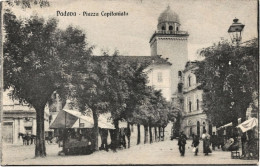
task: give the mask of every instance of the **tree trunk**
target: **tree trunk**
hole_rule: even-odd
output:
[[[164,142],[164,137],[165,127],[163,127],[163,133],[162,131],[163,135],[162,134],[163,139],[162,139]]]
[[[93,131],[94,129],[93,136],[93,143],[94,141],[93,147],[94,151],[98,151],[99,150],[98,143],[98,136],[99,132],[98,125],[98,115],[96,111],[94,110],[92,110],[93,114],[94,126]]]
[[[115,130],[115,139],[114,144],[115,142],[115,148],[118,148],[120,145],[120,141],[119,126],[119,121],[117,120],[115,120],[114,123],[116,129]]]
[[[3,112],[2,114],[3,108],[3,59],[4,61],[3,56],[3,30],[2,26],[3,22],[3,12],[2,8],[3,10],[2,4],[3,6],[3,2],[0,2],[0,18],[1,16],[0,24],[0,28],[1,26],[0,31],[0,93],[1,91],[0,96],[0,123],[2,123],[3,118],[2,118],[3,116]],[[2,157],[2,151],[0,151],[0,157]],[[0,137],[2,140],[2,134],[1,132]]]
[[[155,137],[155,142],[157,142],[157,127],[155,125],[154,129],[155,133],[154,131]]]
[[[140,132],[140,124],[137,124],[137,133],[138,131],[137,138],[137,145],[140,144],[140,135],[141,137]]]
[[[131,126],[129,122],[127,122],[127,131],[125,133],[127,134],[125,134],[127,138],[127,142],[128,148],[130,148],[130,144],[131,134]]]
[[[158,129],[159,127],[159,133],[158,137],[159,137],[158,141],[161,141],[161,127],[159,125]]]
[[[3,28],[0,28],[0,93],[1,91],[0,96],[0,109],[2,112],[3,103],[3,59],[4,61],[3,56]],[[0,27],[2,27],[3,22],[3,12],[2,8],[3,10],[2,4],[3,6],[3,2],[0,2],[0,18],[2,18],[0,21]],[[0,114],[0,122],[2,122],[2,117],[3,115],[1,111]],[[2,152],[0,152],[0,157],[2,157]],[[1,137],[3,136],[1,135],[0,135]]]
[[[144,125],[144,143],[145,145],[148,141],[148,126],[146,125]]]
[[[150,140],[150,144],[153,143],[152,130],[152,128],[150,124],[149,126],[149,132]]]
[[[37,125],[36,134],[36,142],[35,153],[35,157],[45,157],[46,155],[45,139],[44,124],[44,107],[46,106],[40,106],[42,107],[37,107],[35,108],[36,112],[36,121]]]

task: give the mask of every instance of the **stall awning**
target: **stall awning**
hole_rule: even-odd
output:
[[[81,112],[78,111],[64,109],[60,111],[57,116],[53,122],[50,127],[50,129],[61,128],[78,128],[82,127],[87,128],[93,128],[94,126],[93,116],[84,115],[83,116]],[[100,115],[98,121],[98,126],[101,128],[111,129],[115,129],[114,126],[109,119],[107,115]],[[80,126],[80,124],[82,124],[85,126]],[[92,115],[91,113],[90,115]]]
[[[229,127],[233,125],[231,121],[230,123],[229,123],[218,128],[216,129],[219,130],[223,128],[228,127]],[[241,118],[239,118],[238,121],[238,123],[241,123]]]
[[[254,127],[258,125],[258,120],[255,118],[251,118],[245,121],[236,127],[240,128],[243,133],[254,128]]]

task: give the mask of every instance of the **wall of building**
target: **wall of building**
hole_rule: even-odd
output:
[[[151,41],[150,46],[151,52],[151,56],[157,56],[158,55],[157,52],[157,41],[155,38]]]
[[[186,115],[195,113],[196,114],[201,113],[203,112],[202,107],[202,102],[203,104],[202,97],[203,91],[201,90],[193,90],[189,92],[184,94],[183,96],[184,98],[184,111]],[[191,101],[191,106],[190,104]]]
[[[148,81],[147,85],[150,86],[155,86],[153,87],[157,90],[162,90],[162,94],[164,98],[165,97],[167,101],[170,101],[171,99],[171,70],[170,65],[151,65],[145,70],[149,71],[148,74]]]
[[[178,84],[178,71],[180,71],[184,70],[186,62],[188,61],[188,56],[187,41],[187,37],[175,37],[171,35],[167,36],[158,36],[154,37],[155,42],[152,41],[151,48],[152,55],[162,55],[163,58],[169,58],[168,61],[172,64],[171,69],[171,92],[174,93],[176,92]]]
[[[201,138],[203,131],[204,127],[209,133],[209,122],[208,122],[206,114],[202,113],[199,114],[197,114],[186,116],[183,118],[181,126],[182,132],[183,130],[187,137],[191,137],[192,134],[195,134],[200,136]],[[199,126],[199,131],[198,129]],[[198,123],[199,121],[199,125]]]
[[[181,128],[188,137],[189,137],[193,134],[199,135],[201,138],[203,131],[205,128],[208,133],[213,132],[213,126],[211,129],[211,125],[210,122],[207,118],[206,114],[203,111],[202,104],[203,106],[203,90],[199,90],[198,87],[200,85],[197,81],[196,77],[193,71],[196,69],[196,66],[190,67],[192,66],[188,66],[183,73],[183,96],[184,100],[183,107],[183,118],[181,126]]]
[[[3,132],[3,137],[5,141],[3,141],[3,142],[11,144],[22,144],[23,142],[21,136],[19,139],[18,134],[20,133],[27,134],[25,133],[36,135],[37,124],[36,123],[36,112],[33,108],[28,106],[28,104],[22,104],[17,101],[11,99],[8,95],[9,91],[5,91],[3,94],[3,129],[8,128],[8,130],[4,131]],[[45,131],[49,130],[49,113],[47,105],[45,108],[45,116],[44,114],[45,120],[44,124],[45,126]]]

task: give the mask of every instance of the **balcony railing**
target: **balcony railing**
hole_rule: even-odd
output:
[[[150,40],[151,41],[154,36],[157,35],[177,35],[184,36],[188,35],[188,32],[186,31],[180,31],[166,30],[156,30],[152,36]]]
[[[197,87],[201,85],[201,83],[197,83],[195,84],[194,84],[188,87],[184,87],[183,90],[185,92],[187,92],[197,88]]]
[[[181,35],[188,35],[188,32],[186,31],[180,31],[166,30],[159,30],[155,31],[155,34],[166,34]]]

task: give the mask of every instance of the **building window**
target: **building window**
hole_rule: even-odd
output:
[[[191,76],[188,76],[188,85],[190,88],[191,84]]]
[[[178,31],[179,30],[177,26],[176,31]]]
[[[169,26],[169,30],[172,31],[173,30],[173,26]]]
[[[183,84],[181,83],[179,83],[178,86],[178,93],[182,93]]]
[[[25,133],[28,134],[32,134],[32,127],[24,127],[25,129]]]
[[[162,76],[162,72],[158,72],[158,82],[162,82],[163,80]]]
[[[199,99],[197,99],[196,103],[197,101],[197,110],[199,110]]]
[[[165,30],[165,28],[166,27],[162,26],[162,30]]]
[[[189,112],[193,111],[192,110],[192,103],[193,102],[189,101]]]

